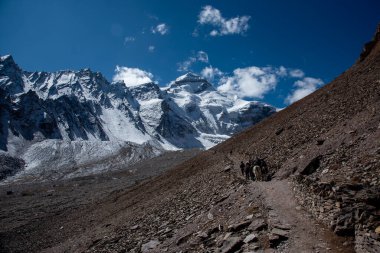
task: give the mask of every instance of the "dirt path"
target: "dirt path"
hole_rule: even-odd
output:
[[[280,252],[342,252],[353,252],[349,247],[343,246],[343,240],[332,233],[329,229],[322,225],[315,222],[311,216],[306,211],[301,209],[297,204],[292,191],[291,184],[286,180],[274,180],[269,182],[257,182],[251,185],[261,190],[264,198],[264,201],[269,210],[268,219],[270,223],[287,225],[291,228],[288,241],[282,248],[280,247]]]

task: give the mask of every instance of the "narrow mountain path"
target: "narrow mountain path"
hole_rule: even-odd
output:
[[[323,225],[316,222],[307,212],[297,205],[292,189],[292,184],[287,180],[274,180],[267,182],[255,182],[251,185],[253,191],[259,189],[262,193],[263,200],[268,209],[268,221],[270,226],[276,224],[281,224],[290,228],[289,239],[284,245],[279,247],[278,252],[321,252],[355,252],[347,246],[343,246],[343,242],[342,238],[338,238],[333,232]]]

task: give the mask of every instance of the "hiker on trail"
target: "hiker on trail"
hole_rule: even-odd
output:
[[[241,161],[240,166],[241,172],[244,177],[245,174],[245,165],[243,161]]]
[[[248,161],[245,166],[245,175],[247,180],[249,180],[251,177],[251,172],[252,170],[251,165]]]
[[[258,158],[258,162],[260,167],[261,167],[263,173],[266,174],[269,172],[268,169],[267,163],[266,163],[264,159]]]
[[[248,162],[249,165],[248,170],[248,178],[246,179],[251,180],[253,180],[254,182],[255,179],[253,171],[253,166],[251,162]]]
[[[262,170],[260,166],[256,165],[254,166],[253,167],[253,173],[256,179],[256,181],[262,181],[263,177]]]
[[[249,172],[250,174],[250,179],[253,181],[255,181],[255,177],[253,169],[254,168],[252,164],[251,163]]]
[[[257,181],[267,181],[268,175],[268,168],[266,163],[265,160],[258,157],[256,157],[250,161],[250,163],[252,167],[254,176]]]
[[[271,179],[271,175],[270,175],[266,161],[263,159],[259,158],[259,166],[261,167],[262,175],[262,180],[265,181],[270,181]]]

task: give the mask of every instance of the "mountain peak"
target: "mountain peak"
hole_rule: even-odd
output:
[[[10,55],[3,55],[5,56],[1,56],[0,59],[2,61],[10,60],[13,61],[13,57]]]
[[[0,62],[2,65],[13,66],[17,66],[17,65],[14,60],[12,56],[10,55],[5,55],[0,57]]]
[[[367,58],[372,52],[376,52],[379,53],[380,49],[378,45],[379,45],[380,39],[380,23],[379,23],[376,30],[375,34],[372,39],[372,40],[366,43],[361,53],[359,58],[359,62],[360,62]]]
[[[179,90],[184,90],[191,93],[199,93],[209,89],[214,89],[213,85],[211,84],[205,79],[199,75],[196,74],[191,72],[186,73],[186,74],[179,77],[173,82],[170,83],[170,85],[169,89],[172,90],[176,90],[181,89]]]
[[[176,82],[194,82],[207,81],[204,78],[192,72],[190,72],[186,73],[186,74],[179,77],[174,81]]]

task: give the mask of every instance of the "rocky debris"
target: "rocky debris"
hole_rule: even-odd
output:
[[[313,173],[319,168],[320,164],[321,156],[316,156],[318,157],[313,158],[301,172],[300,174],[303,175],[309,175]]]
[[[133,226],[129,229],[134,230],[135,230],[141,227],[138,225],[134,225],[136,226]]]
[[[197,237],[201,239],[201,240],[205,240],[209,238],[209,235],[205,232],[201,231],[197,233]]]
[[[21,159],[9,156],[4,154],[0,154],[0,181],[8,177],[16,174],[16,173],[21,171],[24,170],[25,164],[25,162]]]
[[[229,196],[230,195],[227,195],[223,196],[219,199],[214,202],[213,204],[215,205],[222,202],[228,198]]]
[[[215,233],[223,231],[223,226],[219,225],[217,226],[216,226],[209,228],[206,232],[208,236],[209,236]]]
[[[243,244],[243,242],[241,238],[239,237],[230,237],[225,240],[224,241],[222,246],[215,252],[222,253],[230,253],[235,252],[239,250]]]
[[[234,232],[240,231],[241,230],[247,227],[251,224],[252,221],[243,221],[245,222],[236,223],[238,224],[233,224],[229,225],[227,231]]]
[[[143,253],[147,253],[156,248],[160,243],[158,240],[152,240],[144,244],[142,244],[141,248],[141,252]]]
[[[190,234],[187,234],[179,238],[176,242],[176,244],[177,246],[183,243],[184,243],[191,237],[192,233],[188,233]]]
[[[257,235],[252,233],[252,234],[247,235],[243,241],[243,242],[247,244],[248,243],[249,243],[258,239]]]
[[[284,128],[282,127],[280,128],[278,128],[275,132],[276,135],[280,135],[284,130]]]
[[[291,225],[288,224],[276,223],[271,225],[273,226],[271,227],[283,230],[289,230],[291,229]]]
[[[324,139],[318,139],[316,143],[318,146],[323,145],[325,141]]]
[[[252,231],[259,231],[267,228],[267,225],[263,218],[262,220],[261,218],[253,220],[251,224],[249,225],[248,229]]]
[[[229,172],[233,169],[232,168],[231,166],[227,166],[223,168],[222,172]]]
[[[280,236],[275,234],[269,234],[268,237],[269,242],[270,246],[271,247],[273,248],[278,246],[281,241],[282,241]]]
[[[245,220],[246,219],[247,220],[251,220],[253,218],[253,214],[246,216]]]
[[[372,232],[366,229],[364,230],[355,230],[355,250],[356,252],[365,253],[378,253],[380,249],[380,240],[379,235]]]
[[[289,231],[280,229],[278,228],[273,228],[271,231],[272,234],[278,235],[283,237],[287,237],[289,233]]]
[[[321,182],[314,177],[301,175],[296,177],[294,190],[298,201],[318,220],[323,222],[330,227],[337,235],[355,238],[355,248],[357,252],[372,252],[368,249],[380,249],[379,238],[376,234],[376,227],[380,225],[380,192],[380,188],[362,184],[342,184],[338,185],[334,181],[328,182]]]

